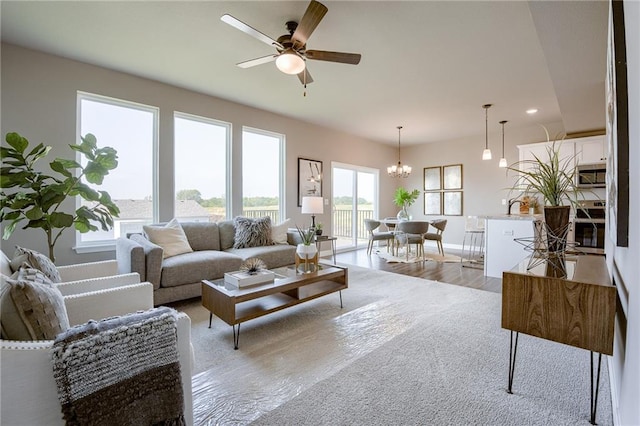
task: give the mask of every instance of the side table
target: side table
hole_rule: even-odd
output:
[[[329,236],[320,236],[316,235],[315,240],[316,246],[319,253],[321,251],[321,247],[323,242],[330,242],[331,244],[332,253],[333,257],[333,262],[335,265],[336,261],[336,245],[337,237]]]

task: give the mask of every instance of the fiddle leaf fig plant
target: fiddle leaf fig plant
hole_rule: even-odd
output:
[[[113,227],[113,217],[118,217],[120,211],[107,192],[94,189],[90,184],[101,185],[106,175],[118,165],[116,150],[110,147],[98,148],[95,136],[90,133],[82,137],[80,145],[69,145],[71,149],[79,153],[86,159],[85,166],[74,160],[57,158],[48,164],[54,175],[36,168],[36,163],[48,155],[52,146],[46,146],[41,143],[29,150],[29,140],[15,132],[7,134],[5,139],[8,147],[0,146],[2,161],[0,180],[0,219],[4,227],[2,239],[7,240],[21,222],[26,221],[22,229],[41,228],[46,234],[50,260],[55,261],[54,250],[55,245],[64,230],[71,227],[82,233],[98,230],[98,226],[106,232]],[[62,204],[67,198],[77,196],[83,200],[82,205],[72,212],[62,211]]]

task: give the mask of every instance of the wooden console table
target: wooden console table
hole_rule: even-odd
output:
[[[531,270],[527,270],[528,258],[512,270],[503,272],[502,305],[502,327],[511,331],[508,390],[511,394],[519,332],[591,351],[591,424],[595,424],[602,354],[613,355],[614,322],[616,309],[616,289],[611,283],[607,270],[605,258],[601,256],[577,256],[566,260],[567,278],[557,278],[546,276],[546,266],[544,262]],[[596,383],[594,388],[594,352],[599,353],[596,377]]]

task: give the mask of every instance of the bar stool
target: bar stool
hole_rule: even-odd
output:
[[[460,262],[462,267],[470,267],[482,269],[484,264],[484,246],[485,224],[485,220],[481,219],[476,216],[468,216],[465,221],[465,231],[463,239],[461,258]]]

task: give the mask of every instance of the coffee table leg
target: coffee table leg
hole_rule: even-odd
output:
[[[341,309],[343,308],[342,293],[343,292],[339,291],[340,303]]]
[[[211,328],[212,322],[212,317],[213,315],[210,311],[209,320],[209,328]]]
[[[237,330],[235,324],[231,327],[233,327],[234,341],[234,350],[238,350],[239,341],[240,329],[240,323],[237,324]]]

